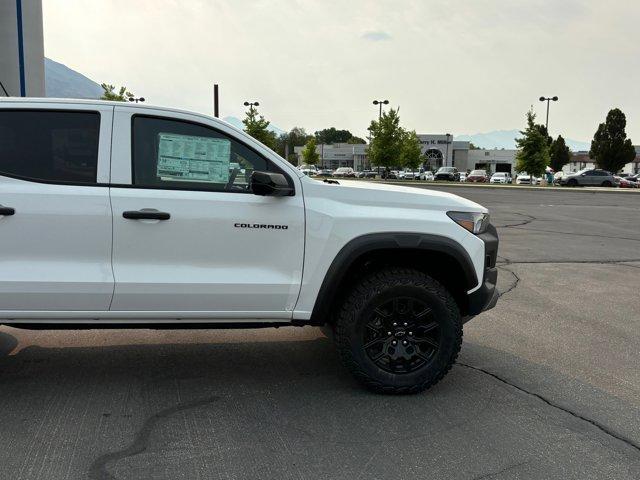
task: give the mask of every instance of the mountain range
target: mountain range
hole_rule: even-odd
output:
[[[458,135],[454,136],[454,140],[461,141],[468,141],[474,144],[476,147],[488,149],[516,149],[515,138],[521,137],[520,131],[516,129],[512,130],[499,130],[483,133],[479,133],[471,135]],[[584,151],[590,149],[590,143],[571,139],[565,139],[567,145],[574,151]]]
[[[100,85],[82,74],[48,58],[45,58],[45,88],[47,97],[62,98],[73,98],[96,99],[101,97],[103,91]],[[469,141],[479,148],[492,149],[515,149],[515,138],[520,137],[520,132],[516,129],[513,130],[499,130],[469,135],[456,135],[454,140]],[[591,147],[589,143],[570,139],[565,140],[573,151],[587,150]],[[222,119],[242,131],[244,127],[241,120],[233,116],[227,116]],[[269,129],[279,135],[286,131],[270,123]]]

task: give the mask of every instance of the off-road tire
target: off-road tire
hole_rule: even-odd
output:
[[[460,350],[462,341],[462,326],[459,308],[451,294],[438,282],[420,271],[404,268],[388,268],[374,273],[364,278],[357,284],[346,298],[338,313],[335,324],[335,339],[342,361],[349,371],[364,385],[375,392],[391,394],[412,394],[428,389],[442,379],[454,363]],[[414,371],[399,373],[393,373],[385,370],[374,363],[365,349],[364,331],[367,327],[372,312],[380,302],[410,297],[430,308],[429,323],[437,322],[439,331],[439,347],[428,362]]]

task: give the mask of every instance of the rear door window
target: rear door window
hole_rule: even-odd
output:
[[[100,116],[97,112],[34,110],[0,110],[0,175],[34,181],[66,184],[95,184],[97,172]]]

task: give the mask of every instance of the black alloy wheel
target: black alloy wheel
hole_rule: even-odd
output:
[[[425,302],[417,298],[405,297],[399,297],[380,302],[372,311],[363,334],[363,342],[366,353],[370,360],[383,370],[391,373],[400,374],[409,373],[419,369],[429,362],[436,355],[440,348],[440,330],[438,322],[434,318],[434,312]]]

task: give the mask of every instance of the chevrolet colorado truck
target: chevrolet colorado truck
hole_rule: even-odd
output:
[[[100,101],[0,98],[0,324],[35,329],[126,328],[246,328],[312,325],[331,332],[345,366],[366,386],[381,393],[412,393],[431,387],[447,373],[461,349],[463,323],[497,303],[495,262],[499,242],[486,208],[449,193],[353,180],[313,180],[250,136],[215,118],[173,109]]]

